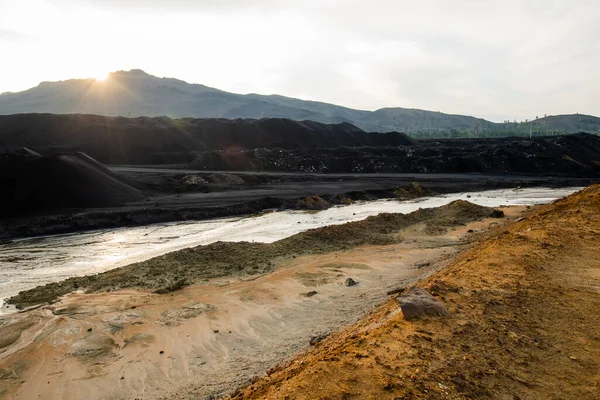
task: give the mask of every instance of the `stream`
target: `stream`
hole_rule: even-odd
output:
[[[145,226],[92,231],[15,240],[11,243],[0,245],[0,303],[4,312],[12,311],[10,306],[2,304],[3,300],[27,289],[76,276],[95,274],[136,262],[143,261],[173,251],[188,247],[207,244],[218,241],[244,241],[273,242],[309,229],[360,220],[384,212],[409,213],[420,208],[438,207],[460,198],[484,206],[544,204],[573,193],[581,188],[528,188],[524,189],[507,189],[468,193],[457,193],[423,198],[412,201],[382,200],[335,207],[320,212],[292,211],[269,212],[255,216],[156,224]]]

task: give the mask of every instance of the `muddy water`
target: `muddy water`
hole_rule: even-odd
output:
[[[272,242],[312,228],[358,220],[384,212],[408,213],[420,208],[437,207],[457,199],[463,199],[485,206],[542,204],[567,195],[580,188],[549,189],[538,188],[534,189],[513,189],[443,195],[411,201],[384,200],[334,208],[316,213],[296,211],[274,212],[255,217],[220,219],[207,221],[158,224],[141,227],[115,229],[19,240],[0,246],[0,301],[26,289],[75,276],[93,274],[147,259],[172,251],[192,246],[211,243],[217,241],[249,241]]]

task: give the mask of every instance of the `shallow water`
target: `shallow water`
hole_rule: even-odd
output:
[[[421,208],[437,207],[459,199],[486,206],[543,204],[568,195],[581,188],[566,188],[556,189],[537,188],[533,189],[508,189],[469,193],[450,194],[411,201],[382,200],[332,208],[321,212],[290,211],[274,212],[252,217],[222,219],[194,222],[183,222],[156,224],[140,227],[114,229],[18,240],[8,244],[0,245],[0,301],[27,289],[72,277],[97,273],[154,257],[174,250],[220,241],[249,241],[272,242],[312,228],[358,220],[384,212],[408,213]]]

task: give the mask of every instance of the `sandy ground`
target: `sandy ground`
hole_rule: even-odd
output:
[[[405,239],[402,243],[384,246],[365,246],[341,252],[301,256],[279,260],[273,273],[264,276],[245,278],[222,278],[164,295],[132,290],[90,294],[76,293],[65,296],[57,303],[16,315],[4,316],[0,324],[0,397],[28,399],[109,399],[200,398],[225,394],[264,375],[267,370],[308,348],[312,336],[325,336],[357,321],[387,298],[388,291],[405,286],[445,266],[454,255],[491,225],[496,226],[521,214],[525,208],[505,209],[510,218],[482,220],[434,236],[421,225],[413,225],[400,232]],[[342,284],[349,276],[360,283],[350,288]]]
[[[448,267],[418,282],[418,286],[425,288],[445,304],[450,313],[450,317],[430,317],[410,322],[405,319],[395,299],[388,300],[359,323],[332,336],[299,357],[268,372],[266,376],[237,392],[234,399],[553,399],[600,399],[600,393],[600,231],[600,186],[596,185],[552,204],[537,208],[521,220],[507,226],[456,257]]]

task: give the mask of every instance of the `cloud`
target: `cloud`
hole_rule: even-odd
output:
[[[151,13],[155,12],[178,13],[196,12],[201,11],[216,12],[237,12],[246,11],[250,9],[265,9],[272,7],[276,4],[276,0],[125,0],[49,0],[48,3],[60,6],[83,6],[95,9],[102,10],[125,12]]]
[[[24,33],[12,30],[0,28],[0,41],[10,42],[8,43],[24,42],[31,39],[32,38],[28,35]]]
[[[545,113],[552,114],[572,112],[595,113],[600,109],[600,99],[594,93],[600,80],[600,23],[600,3],[596,0],[513,0],[495,1],[457,0],[453,1],[361,0],[222,0],[193,1],[91,0],[31,0],[27,3],[0,0],[0,35],[8,61],[2,66],[15,78],[0,84],[0,91],[24,89],[34,81],[93,76],[103,70],[140,68],[157,75],[174,77],[235,92],[276,93],[336,103],[356,108],[373,109],[386,106],[398,106],[439,110],[447,112],[522,119]],[[31,39],[23,43],[9,32],[25,33]],[[39,63],[44,58],[44,68],[31,68]]]

